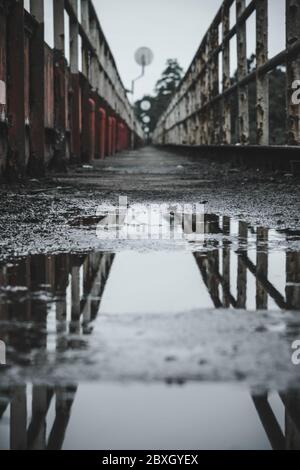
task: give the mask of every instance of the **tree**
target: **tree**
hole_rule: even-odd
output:
[[[155,96],[146,95],[135,103],[135,109],[136,115],[144,127],[148,127],[151,134],[153,132],[160,116],[164,112],[168,105],[182,78],[183,70],[179,64],[177,59],[168,59],[166,63],[166,67],[162,73],[161,77],[157,82],[155,86]],[[151,107],[149,111],[145,111],[140,107],[143,101],[150,101]],[[149,123],[145,123],[144,120],[148,115],[151,120]]]
[[[181,80],[183,71],[182,67],[178,63],[177,59],[168,59],[167,61],[165,70],[163,71],[160,79],[156,82],[155,88],[156,96],[170,96],[174,93],[178,86]]]

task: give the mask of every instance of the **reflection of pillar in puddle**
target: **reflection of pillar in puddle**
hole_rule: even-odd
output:
[[[237,308],[244,309],[246,308],[247,292],[247,269],[241,257],[242,256],[238,256],[238,265],[237,288]],[[246,254],[247,250],[246,246],[248,237],[248,227],[247,223],[243,222],[239,222],[239,249],[242,253]]]
[[[28,429],[28,450],[45,450],[46,446],[46,417],[48,409],[49,403],[49,390],[47,386],[42,386],[34,385],[32,391],[32,419],[30,425]]]
[[[56,391],[56,414],[54,423],[51,431],[49,436],[48,445],[48,450],[61,450],[64,442],[66,430],[70,419],[71,408],[74,401],[75,396],[77,388],[76,386],[64,387],[66,388],[59,387]]]
[[[230,308],[230,301],[228,293],[230,292],[230,244],[227,240],[223,240],[223,276],[224,284],[226,288],[223,288],[223,304],[225,308]],[[223,217],[223,234],[225,237],[230,235],[230,217]]]
[[[10,416],[10,446],[11,450],[27,450],[27,409],[26,390],[26,386],[21,385],[15,387],[11,403]]]
[[[8,318],[8,304],[5,299],[2,300],[0,296],[0,321],[6,321]],[[0,287],[6,287],[7,285],[7,270],[6,266],[0,266]]]
[[[257,230],[257,276],[263,276],[266,280],[268,277],[268,229],[260,227]],[[268,307],[268,294],[263,286],[256,277],[256,306],[257,310],[266,310]]]
[[[57,330],[56,346],[57,350],[65,350],[67,346],[67,339],[64,334],[66,330],[67,302],[67,287],[69,279],[69,255],[63,254],[54,257],[54,267],[55,271],[54,278],[55,283],[54,285],[55,295],[57,295],[58,299],[56,302],[56,332]]]
[[[71,310],[71,314],[72,332],[75,333],[75,332],[80,333],[80,317],[81,313],[80,296],[80,267],[76,264],[72,266],[71,272],[72,276],[71,281],[71,303],[72,301]]]
[[[300,450],[300,395],[299,391],[295,390],[293,391],[289,391],[287,394],[281,395],[282,400],[285,406],[285,424],[286,446],[286,450]]]
[[[220,308],[222,305],[219,295],[219,286],[220,284],[218,275],[219,271],[219,250],[217,249],[207,254],[208,265],[207,276],[208,288],[210,293],[212,297],[216,308]]]
[[[46,266],[46,276],[45,281],[46,283],[49,287],[51,292],[53,293],[55,288],[55,260],[54,256],[46,256],[45,264]]]
[[[297,310],[300,309],[300,252],[288,252],[286,256],[286,297],[289,308]]]
[[[58,293],[59,299],[56,305],[56,318],[58,322],[63,322],[66,318],[66,291],[68,283],[69,271],[69,256],[65,254],[55,256],[55,288],[57,295]]]
[[[34,324],[31,334],[30,343],[32,349],[46,349],[47,345],[47,317],[48,311],[47,302],[38,296],[31,299],[31,320]],[[37,292],[41,289],[41,285],[44,285],[46,281],[46,270],[45,257],[42,255],[35,255],[30,258],[30,269],[31,291]]]

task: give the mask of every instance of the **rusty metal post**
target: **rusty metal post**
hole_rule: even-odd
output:
[[[246,22],[239,23],[240,16],[244,11],[246,7],[246,0],[236,0],[237,35],[237,61],[238,67],[237,72],[239,81],[246,77],[247,73],[247,49],[246,26]],[[239,124],[239,142],[244,145],[249,144],[249,110],[248,89],[248,85],[244,86],[238,85],[238,102]]]
[[[81,109],[82,115],[81,119],[82,123],[81,144],[81,161],[86,163],[89,162],[89,131],[90,133],[89,124],[89,109],[90,87],[89,82],[85,76],[82,76],[81,85]]]
[[[71,115],[71,156],[72,160],[78,162],[80,159],[80,109],[80,94],[79,71],[79,25],[78,21],[70,17],[70,65],[72,88]],[[78,4],[77,0],[71,0],[71,5],[76,16],[78,19]]]
[[[31,152],[29,164],[29,172],[34,176],[43,176],[45,168],[44,166],[45,160],[45,89],[44,68],[45,64],[44,47],[44,0],[31,0],[30,4],[31,14],[34,16],[38,23],[31,39],[30,58],[30,136]]]
[[[223,41],[229,32],[230,28],[230,9],[228,5],[224,3],[222,11],[222,21],[223,43],[223,92],[227,90],[230,86],[230,40]],[[225,97],[223,100],[223,136],[222,140],[223,144],[231,144],[231,115],[230,98]]]
[[[25,172],[25,88],[24,84],[25,70],[25,62],[24,51],[25,47],[24,28],[24,4],[23,0],[17,1],[14,0],[10,2],[7,20],[8,66],[8,75],[10,78],[8,82],[7,94],[8,98],[8,116],[9,120],[8,135],[8,156],[6,170],[8,178],[14,178],[17,176],[22,176]]]
[[[202,109],[207,103],[209,98],[208,93],[208,79],[207,56],[207,36],[204,41],[203,46],[200,53],[200,70],[201,68],[200,82],[201,98],[200,96],[201,105]],[[201,132],[200,137],[200,144],[208,144],[207,119],[207,112],[200,111]]]
[[[257,72],[256,83],[256,122],[257,144],[260,145],[269,145],[269,78],[267,73],[262,75]],[[257,0],[256,5],[256,52],[257,70],[267,62],[268,58],[268,0]]]
[[[64,55],[65,47],[65,39],[64,16],[64,0],[53,0],[53,8],[54,30],[54,47],[55,49],[61,51]]]
[[[214,25],[211,31],[211,53],[213,56],[211,59],[211,96],[210,94],[211,99],[215,98],[219,92],[219,55],[214,53],[218,47],[219,43],[218,25]],[[216,144],[220,143],[221,128],[220,124],[221,122],[221,118],[219,110],[219,103],[215,103],[211,106],[212,128],[212,143]]]
[[[84,30],[88,37],[89,37],[90,31],[89,8],[89,0],[81,0],[81,24]],[[90,53],[86,46],[84,42],[82,44],[82,72],[88,79],[89,77],[90,59]]]
[[[65,170],[66,146],[66,123],[67,119],[66,112],[66,98],[67,92],[66,88],[65,71],[66,65],[64,53],[65,53],[65,39],[64,16],[64,0],[53,0],[54,24],[54,85],[55,133],[54,159],[53,164],[54,168],[61,170]]]
[[[93,54],[91,58],[90,75],[90,81],[93,91],[96,92],[98,91],[98,85],[99,85],[98,81],[99,69],[97,56],[99,56],[100,42],[96,18],[92,18],[90,22],[90,38],[95,48],[96,52],[97,55]]]
[[[295,57],[287,59],[287,128],[288,136],[287,143],[290,145],[300,145],[300,104],[293,102],[293,94],[295,91],[295,83],[300,77],[300,56],[299,54]],[[300,40],[300,0],[286,0],[286,46],[288,50],[292,47],[295,42]]]
[[[213,50],[212,43],[213,45],[212,30],[210,29],[207,36],[207,56],[206,79],[206,94],[209,104],[206,112],[205,113],[207,132],[208,143],[209,145],[213,144],[214,138],[213,114],[212,107],[210,103],[213,97],[213,67],[211,62],[211,58]]]
[[[89,35],[90,30],[89,5],[89,0],[81,0],[81,24],[87,35]]]

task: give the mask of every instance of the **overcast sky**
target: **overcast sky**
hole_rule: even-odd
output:
[[[114,56],[122,79],[126,87],[130,87],[132,79],[140,75],[140,69],[134,60],[134,53],[139,46],[148,46],[153,50],[155,57],[153,64],[147,69],[146,77],[136,84],[135,100],[139,98],[144,94],[153,92],[154,86],[164,68],[167,58],[177,58],[185,71],[190,64],[203,36],[221,4],[222,0],[94,0],[94,4],[98,13],[99,19]],[[285,38],[285,0],[269,0],[270,44],[270,57],[284,48]],[[45,0],[46,34],[46,40],[53,47],[52,8],[52,0]],[[248,33],[248,57],[255,49],[255,14],[247,23]],[[232,56],[231,67],[231,73],[236,70],[236,42],[234,38],[231,49]],[[231,23],[234,23],[234,8],[232,8]],[[29,4],[29,0],[25,0],[25,5]]]
[[[219,0],[94,0],[94,4],[98,12],[101,24],[115,58],[120,73],[125,85],[129,87],[132,79],[139,75],[140,71],[139,67],[135,64],[133,56],[136,49],[141,46],[147,46],[151,48],[156,56],[154,62],[147,70],[146,77],[136,84],[136,99],[147,93],[152,93],[155,84],[161,73],[168,58],[177,58],[184,69],[189,66],[204,34],[223,1]],[[270,48],[270,56],[284,48],[285,33],[284,28],[284,11],[285,0],[270,0],[270,31],[271,35]],[[251,39],[248,45],[248,54],[254,52],[255,36],[255,15],[248,25]],[[237,65],[232,60],[232,69]],[[231,19],[235,20],[232,14]]]

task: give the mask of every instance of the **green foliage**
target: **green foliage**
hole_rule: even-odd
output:
[[[146,116],[150,116],[151,122],[145,126],[149,127],[150,133],[154,132],[158,119],[167,107],[182,78],[183,70],[176,59],[167,59],[166,67],[162,73],[161,77],[157,82],[155,86],[155,96],[146,95],[140,100],[136,101],[135,106],[135,112],[137,117],[144,126],[143,118]],[[144,101],[149,101],[151,105],[151,109],[148,111],[143,111],[140,104]]]

